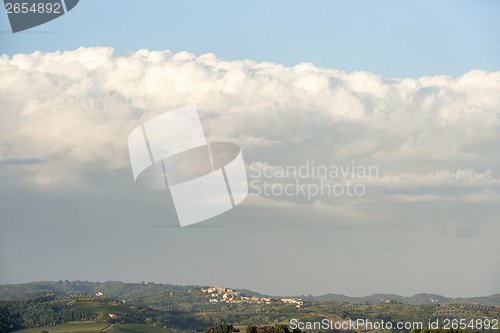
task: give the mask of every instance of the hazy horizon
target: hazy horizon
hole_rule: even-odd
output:
[[[220,284],[215,284],[211,285],[207,284],[185,285],[181,284],[174,284],[166,282],[145,281],[135,282],[121,281],[117,280],[99,281],[75,280],[48,280],[44,281],[34,281],[18,283],[7,283],[1,285],[21,285],[26,284],[67,281],[72,282],[79,282],[97,283],[118,282],[126,284],[144,284],[171,285],[181,287],[223,287],[235,290],[246,290],[267,296],[276,297],[297,297],[299,296],[316,297],[322,296],[330,294],[356,298],[360,298],[378,295],[393,295],[408,298],[419,295],[436,295],[451,299],[462,298],[476,298],[493,296],[500,294],[500,293],[496,293],[487,295],[476,295],[454,296],[445,295],[426,292],[424,291],[409,295],[390,293],[392,292],[375,292],[363,295],[352,295],[340,293],[330,292],[319,294],[306,294],[302,293],[290,294],[277,294],[267,293],[257,290],[253,290],[242,286],[238,287],[232,286],[227,286]]]

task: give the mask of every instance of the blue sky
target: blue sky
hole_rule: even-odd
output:
[[[113,46],[117,53],[133,52],[143,48],[154,50],[188,51],[197,55],[212,53],[227,60],[248,59],[273,62],[291,66],[301,62],[312,62],[317,66],[351,71],[364,70],[386,77],[414,77],[443,74],[457,77],[473,69],[500,70],[500,2],[492,0],[478,1],[258,1],[245,2],[225,1],[114,1],[82,0],[75,9],[63,17],[25,32],[12,34],[5,15],[0,16],[0,52],[9,54],[76,49],[81,46]]]

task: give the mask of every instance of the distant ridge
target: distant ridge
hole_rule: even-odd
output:
[[[462,303],[465,304],[478,304],[488,306],[500,306],[500,294],[496,294],[484,297],[460,298],[450,298],[435,294],[422,293],[407,297],[394,294],[375,294],[367,296],[357,297],[353,297],[332,293],[319,296],[298,296],[306,301],[315,302],[343,302],[359,304],[363,304],[367,303],[374,304],[392,301],[413,305],[436,304]]]
[[[199,286],[189,285],[184,286],[168,284],[159,284],[151,282],[133,283],[127,283],[116,281],[99,282],[79,281],[60,281],[35,282],[22,284],[14,284],[0,285],[0,299],[20,299],[49,294],[54,294],[58,296],[91,295],[95,295],[100,292],[105,296],[112,298],[125,298],[147,296],[169,291],[186,292]],[[363,304],[367,303],[374,304],[392,301],[413,305],[458,303],[467,304],[478,304],[488,306],[496,306],[500,307],[500,294],[483,297],[461,298],[450,298],[435,294],[422,293],[407,297],[394,294],[376,294],[360,297],[353,297],[340,294],[334,294],[331,293],[319,296],[303,295],[294,297],[310,302],[335,302],[339,303],[343,302],[359,304]],[[267,296],[256,292],[244,289],[237,289],[247,296],[255,296],[262,297]]]
[[[307,301],[326,302],[344,302],[360,304],[364,304],[367,302],[371,304],[381,303],[393,300],[397,302],[413,305],[434,304],[441,304],[452,303],[453,299],[439,295],[423,293],[407,297],[394,294],[375,294],[367,296],[357,297],[353,297],[331,293],[319,296],[301,296],[301,298]]]
[[[158,284],[149,282],[135,283],[126,283],[118,281],[97,282],[81,281],[63,281],[54,281],[34,282],[22,284],[14,284],[0,285],[0,299],[18,299],[29,298],[42,295],[51,294],[58,296],[67,296],[80,295],[91,296],[101,292],[106,296],[112,298],[123,298],[139,296],[147,296],[166,291],[187,291],[195,286],[183,286],[167,284]]]

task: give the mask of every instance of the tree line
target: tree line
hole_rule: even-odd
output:
[[[90,314],[70,307],[66,307],[64,304],[51,302],[56,299],[56,295],[49,295],[47,296],[39,296],[35,298],[27,300],[0,300],[0,333],[5,333],[25,328],[47,326],[53,326],[62,324],[70,321],[87,320],[91,319]]]

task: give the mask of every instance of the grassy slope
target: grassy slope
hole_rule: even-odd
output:
[[[66,324],[58,326],[52,327],[42,327],[25,329],[15,332],[18,333],[39,333],[45,330],[51,333],[58,333],[71,332],[76,333],[76,332],[80,333],[89,332],[98,332],[110,324],[104,323],[96,323],[92,321],[83,321],[81,322],[73,322]]]
[[[117,325],[113,326],[112,332],[115,333],[159,333],[172,332],[170,331],[172,330],[163,328],[155,327],[150,326],[141,324],[124,324],[120,325]]]
[[[54,327],[46,327],[32,328],[16,331],[16,333],[39,333],[45,330],[51,333],[90,333],[101,332],[101,330],[109,325],[105,323],[85,322],[72,322],[67,324]],[[115,333],[163,333],[170,332],[172,330],[140,324],[116,324],[108,331]]]
[[[132,308],[128,305],[119,304],[115,305],[111,304],[86,302],[79,303],[75,303],[74,308],[78,310],[84,311],[95,314],[102,313],[123,313],[130,314],[138,312],[136,309]]]

